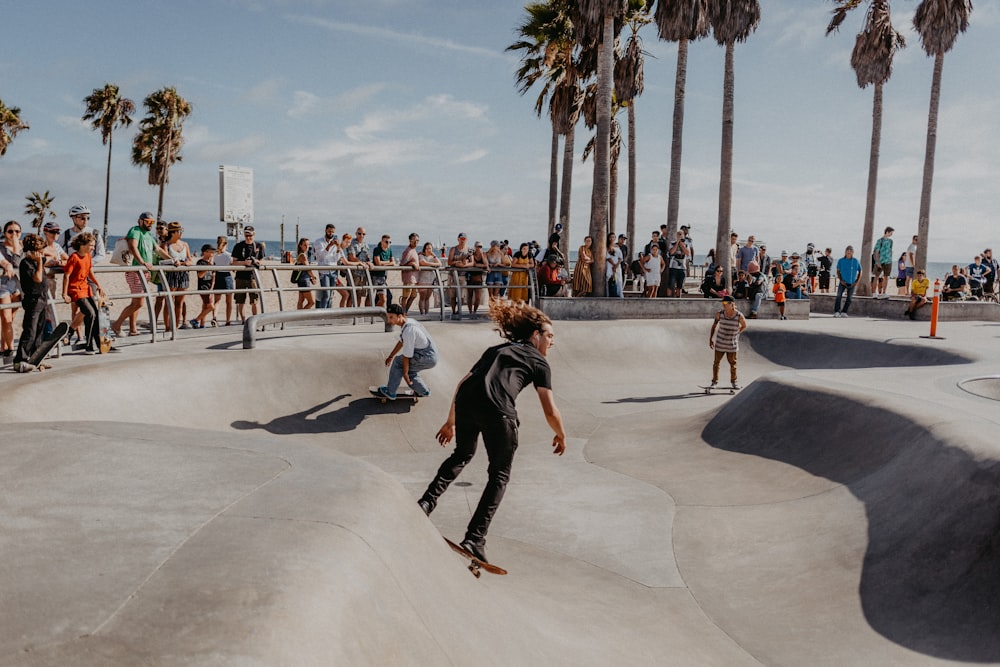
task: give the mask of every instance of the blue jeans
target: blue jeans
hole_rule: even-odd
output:
[[[758,291],[752,298],[751,313],[757,313],[757,312],[764,297],[763,291]]]
[[[315,308],[332,308],[333,289],[321,289],[315,291]],[[324,288],[331,288],[336,285],[337,273],[332,271],[320,272],[320,286]]]
[[[846,313],[850,306],[855,284],[846,285],[841,282],[838,285],[834,309],[835,312],[841,312]],[[845,304],[841,310],[841,297],[845,291],[847,295]]]
[[[426,370],[436,366],[438,359],[438,354],[435,346],[432,344],[425,348],[415,350],[413,356],[409,362],[409,370],[410,386],[417,396],[429,396],[430,390],[419,375],[420,371]],[[393,361],[390,367],[385,393],[391,398],[395,398],[399,386],[403,378],[403,358],[400,354]]]

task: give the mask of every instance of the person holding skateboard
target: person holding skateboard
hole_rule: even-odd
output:
[[[416,398],[430,395],[430,390],[419,375],[420,371],[432,368],[437,364],[438,356],[437,349],[425,328],[419,322],[408,320],[402,304],[394,303],[385,307],[390,325],[401,327],[400,339],[386,359],[384,364],[390,369],[387,384],[378,388],[380,394],[390,400],[395,400],[400,382],[405,381],[412,389]]]
[[[443,448],[455,437],[455,450],[442,464],[418,504],[427,515],[433,511],[439,498],[475,455],[478,437],[482,434],[489,461],[489,478],[460,546],[482,561],[486,563],[485,539],[491,521],[504,495],[518,441],[518,420],[515,404],[518,395],[529,383],[535,386],[547,423],[555,433],[552,443],[554,454],[563,455],[566,445],[566,436],[560,412],[555,404],[551,384],[551,371],[545,356],[555,340],[551,320],[537,308],[514,302],[497,300],[490,304],[489,316],[496,323],[498,332],[507,342],[487,349],[469,372],[458,383],[447,420],[435,435]]]
[[[13,361],[13,367],[16,372],[27,373],[37,369],[29,360],[42,345],[45,339],[45,321],[48,304],[48,289],[45,273],[45,263],[42,254],[45,243],[43,239],[34,234],[27,234],[23,240],[23,255],[18,266],[24,315],[21,334]]]
[[[737,370],[738,337],[748,326],[742,313],[737,310],[734,297],[726,294],[722,299],[723,309],[716,314],[710,333],[709,347],[714,351],[714,360],[710,387],[715,387],[718,382],[719,371],[722,357],[726,355],[730,368],[731,389],[735,390],[739,389]]]

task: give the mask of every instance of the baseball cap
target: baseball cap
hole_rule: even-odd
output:
[[[386,311],[388,314],[403,315],[404,311],[401,305],[397,303],[393,303],[386,306]]]
[[[243,231],[246,232],[255,232],[255,230],[253,226],[252,225],[248,225],[244,227]]]
[[[201,248],[201,252],[203,253],[207,251],[215,251],[216,247],[210,244],[204,244]]]
[[[147,211],[143,211],[145,212],[140,213],[138,217],[139,220],[155,220],[156,216],[152,213]]]
[[[59,232],[60,230],[59,224],[51,221],[49,221],[44,223],[43,227],[43,231],[50,231]]]
[[[460,239],[464,239],[468,237],[467,236],[466,233],[462,232],[458,234],[458,238]]]

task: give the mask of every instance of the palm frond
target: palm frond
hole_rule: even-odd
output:
[[[945,53],[953,47],[959,33],[965,32],[969,24],[969,17],[973,9],[971,0],[922,0],[916,9],[913,20],[913,25],[920,37],[922,46],[927,54],[932,56]]]
[[[708,16],[711,24],[714,37],[719,45],[743,42],[756,30],[761,18],[761,8],[758,0],[708,0]]]
[[[660,0],[656,5],[654,16],[660,38],[664,40],[676,42],[683,40],[696,40],[707,36],[711,25],[708,20],[708,0]]]

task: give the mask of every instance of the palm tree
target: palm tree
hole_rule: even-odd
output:
[[[891,77],[893,60],[896,50],[905,47],[905,40],[902,34],[891,26],[890,0],[869,0],[868,12],[862,29],[857,36],[851,59],[859,87],[864,88],[870,84],[874,84],[873,115],[866,206],[861,249],[862,273],[856,294],[867,297],[871,291],[870,271],[873,240],[883,104],[883,85]],[[833,10],[834,15],[827,29],[827,34],[838,30],[848,11],[859,6],[861,0],[839,0],[840,6]]]
[[[597,59],[596,119],[597,134],[594,155],[594,181],[591,202],[590,234],[594,240],[592,275],[595,296],[606,296],[605,266],[606,250],[604,241],[609,220],[611,115],[615,40],[617,33],[616,19],[624,15],[628,0],[578,0],[574,20],[581,45],[586,49],[596,45]]]
[[[37,233],[41,236],[42,232],[41,229],[46,217],[54,219],[58,216],[52,208],[54,197],[50,195],[49,191],[46,191],[42,196],[37,192],[33,192],[30,196],[26,197],[27,203],[24,213],[30,216]]]
[[[152,93],[143,102],[148,114],[139,122],[139,131],[133,140],[132,163],[138,166],[146,166],[148,170],[148,184],[159,186],[159,191],[157,215],[158,219],[162,216],[164,191],[165,184],[169,182],[169,169],[172,164],[183,159],[179,152],[183,144],[182,128],[184,120],[192,113],[191,105],[179,95],[174,87],[168,87]]]
[[[20,117],[21,110],[17,107],[7,107],[0,99],[0,156],[4,155],[9,145],[17,134],[22,131],[30,129],[28,125]]]
[[[570,210],[572,186],[573,165],[575,157],[575,128],[578,121],[583,97],[575,67],[571,64],[571,70],[557,85],[550,100],[550,115],[558,133],[564,137],[564,143],[559,211],[559,222],[563,227],[560,237],[561,250],[567,257],[570,246]],[[549,230],[550,237],[553,230]]]
[[[759,24],[761,12],[758,0],[708,0],[708,16],[717,43],[726,48],[723,101],[721,164],[718,223],[715,250],[716,261],[724,263],[728,283],[732,274],[732,261],[729,238],[731,227],[733,138],[734,118],[734,43],[745,41]]]
[[[667,215],[667,224],[666,237],[669,244],[674,238],[678,225],[682,146],[688,43],[707,36],[709,29],[707,0],[660,0],[656,6],[654,17],[662,40],[677,42],[677,59],[676,68],[670,168]]]
[[[636,175],[635,106],[635,99],[642,94],[644,87],[644,54],[638,32],[642,26],[651,22],[648,0],[629,0],[625,22],[631,31],[624,51],[616,62],[614,70],[615,96],[620,106],[627,108],[628,122],[628,191],[626,232],[629,239],[635,242]]]
[[[563,244],[568,242],[569,201],[567,174],[571,180],[573,154],[571,136],[576,122],[579,93],[573,54],[576,43],[572,22],[569,17],[567,0],[550,0],[526,5],[527,17],[517,30],[521,38],[505,50],[523,52],[520,66],[515,74],[518,90],[523,95],[540,81],[542,86],[534,106],[537,115],[541,116],[547,99],[549,104],[549,115],[552,127],[548,221],[548,235],[553,232],[556,222],[557,199],[559,188],[558,166],[559,160],[559,136],[566,136],[567,147],[564,152],[563,209],[561,216],[564,227]]]
[[[916,270],[926,270],[929,229],[929,219],[935,155],[940,88],[944,54],[952,48],[959,33],[967,30],[972,9],[971,0],[922,0],[915,11],[913,22],[925,52],[935,59],[933,72],[921,198],[918,226],[918,244],[914,264]]]
[[[132,115],[135,111],[135,106],[132,100],[121,96],[117,85],[106,83],[103,88],[93,90],[91,94],[83,100],[86,106],[86,110],[82,120],[91,122],[92,129],[101,131],[102,143],[108,146],[108,155],[106,175],[106,191],[104,211],[103,239],[106,245],[108,236],[108,216],[113,135],[113,129],[130,126],[133,121]]]
[[[622,138],[621,127],[617,117],[618,112],[626,106],[615,102],[612,107],[611,122],[609,190],[608,234],[616,234],[616,210],[618,187],[618,162],[622,145]],[[596,92],[586,96],[583,115],[588,128],[593,130],[596,126]],[[597,143],[596,133],[587,143],[582,154],[582,160],[586,161],[595,151]],[[630,230],[628,233],[630,240],[634,234],[634,230]]]

